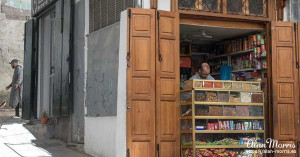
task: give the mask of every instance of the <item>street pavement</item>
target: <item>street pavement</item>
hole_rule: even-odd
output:
[[[3,123],[2,127],[0,129],[0,157],[58,157],[89,157],[91,156],[76,151],[66,146],[66,144],[60,141],[55,139],[39,140],[34,137],[23,125],[27,122],[19,118],[14,118],[14,110],[5,108],[7,109],[0,109],[0,119],[2,119]]]

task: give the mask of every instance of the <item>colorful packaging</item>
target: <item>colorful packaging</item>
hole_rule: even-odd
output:
[[[218,123],[214,123],[214,130],[218,130]]]

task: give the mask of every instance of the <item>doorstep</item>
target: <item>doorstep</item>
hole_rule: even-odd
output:
[[[40,123],[40,120],[34,119],[36,120],[30,120],[30,122],[26,124],[24,124],[24,127],[30,131],[35,137],[36,139],[40,140],[49,139],[53,139],[55,136],[55,128],[54,124],[49,123],[45,125]]]

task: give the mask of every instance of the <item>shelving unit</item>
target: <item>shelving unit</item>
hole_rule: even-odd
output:
[[[199,136],[211,135],[209,136],[220,135],[226,138],[226,136],[231,135],[235,136],[236,133],[239,137],[247,134],[248,138],[260,139],[265,142],[265,128],[264,105],[264,96],[260,86],[260,82],[238,81],[203,80],[189,80],[184,82],[187,84],[187,88],[181,91],[182,95],[190,95],[189,101],[182,100],[181,105],[182,108],[190,108],[192,113],[185,116],[181,116],[181,128],[183,128],[183,121],[191,121],[190,130],[181,129],[182,138],[186,135],[192,136],[190,144],[182,139],[182,141],[181,149],[191,149],[194,157],[196,156],[196,150],[199,149],[247,149],[252,149],[247,147],[247,145],[241,143],[228,145],[213,145],[204,141],[205,144],[196,144],[198,134]],[[207,115],[199,115],[200,112],[196,113],[198,107],[208,108],[212,107],[222,107],[222,115],[211,115],[212,113],[209,108]],[[241,102],[231,102],[231,98],[226,102],[221,102],[219,96],[220,93],[227,93],[229,98],[234,94],[230,92],[233,92],[238,95],[237,99]],[[225,115],[225,107],[230,107],[235,108],[235,115]],[[248,130],[240,130],[235,127],[238,123],[249,124]],[[209,101],[207,92],[216,93],[216,101],[212,102]],[[240,115],[238,107],[244,107],[248,108],[248,115]],[[217,122],[218,126],[217,129],[208,129],[209,121]],[[221,126],[224,121],[229,121],[233,123],[230,127],[221,128]],[[251,96],[251,102],[244,102],[245,97],[240,97],[246,93]],[[206,126],[202,125],[197,127],[203,127],[202,130],[196,130],[196,124],[199,124],[199,119],[202,123],[205,121]],[[205,94],[205,100],[200,101],[196,101],[196,96],[200,96],[198,95]],[[254,107],[258,107],[260,115],[256,112],[254,116]],[[241,84],[240,88],[236,90],[236,84]],[[254,128],[254,123],[259,125],[259,128]],[[257,100],[257,95],[261,96]],[[203,143],[202,138],[199,142]],[[216,141],[208,141],[212,143]],[[256,101],[261,100],[260,103]],[[236,141],[239,139],[232,139]],[[256,99],[253,99],[255,95]],[[256,149],[260,148],[253,148]]]

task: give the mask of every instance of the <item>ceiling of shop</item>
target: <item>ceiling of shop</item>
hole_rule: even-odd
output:
[[[226,39],[230,39],[240,37],[246,36],[249,34],[258,33],[256,32],[260,32],[263,30],[251,29],[245,29],[227,28],[213,27],[201,26],[187,25],[181,24],[180,27],[180,40],[183,41],[201,45],[215,43],[213,42],[221,41]]]

